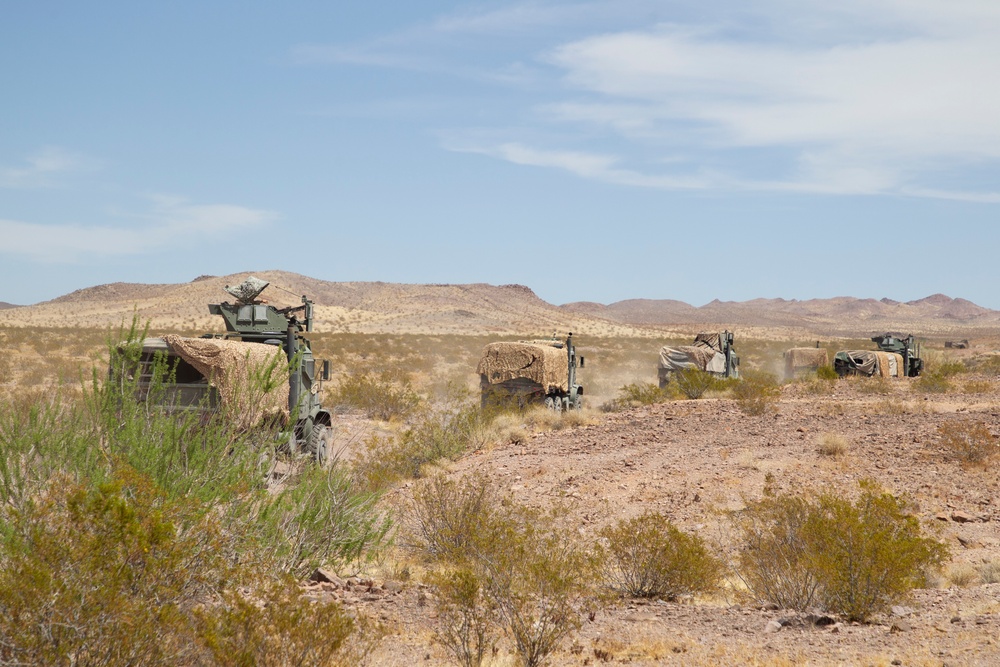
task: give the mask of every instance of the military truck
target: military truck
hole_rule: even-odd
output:
[[[918,377],[923,369],[923,361],[920,356],[920,346],[911,335],[904,336],[898,333],[885,333],[871,338],[878,346],[878,350],[848,350],[837,352],[834,359],[834,367],[839,376],[853,375],[872,376],[877,374],[883,377]]]
[[[734,334],[728,330],[718,333],[698,333],[691,346],[665,346],[660,349],[658,368],[659,388],[667,387],[673,374],[677,371],[692,368],[710,373],[719,377],[739,378],[739,358],[734,349]]]
[[[578,367],[583,369],[585,358],[577,356],[571,332],[564,341],[546,340],[490,343],[484,347],[476,372],[480,375],[482,406],[513,402],[522,407],[535,403],[557,410],[578,409],[582,407],[583,386],[578,384],[576,373]]]
[[[197,410],[213,412],[225,406],[242,427],[253,428],[262,420],[278,421],[284,428],[282,440],[293,453],[305,452],[321,463],[327,462],[332,442],[332,415],[320,404],[318,392],[321,382],[330,378],[330,362],[324,361],[319,375],[309,341],[302,334],[313,329],[313,303],[304,295],[301,305],[279,309],[258,298],[269,282],[251,276],[239,285],[224,288],[236,301],[209,305],[209,313],[223,317],[227,331],[223,334],[205,334],[198,339],[172,335],[144,339],[138,365],[130,374],[135,381],[137,398],[154,402],[165,410]],[[261,379],[262,373],[266,382],[275,385],[272,391],[254,394],[250,377]],[[156,380],[165,376],[166,368],[171,380],[164,384]]]

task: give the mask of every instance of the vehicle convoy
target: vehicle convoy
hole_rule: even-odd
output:
[[[837,352],[834,359],[834,367],[839,376],[853,375],[891,377],[918,377],[923,369],[923,361],[920,356],[920,346],[911,335],[904,336],[898,333],[886,333],[870,338],[879,346],[877,351],[861,350],[849,350]]]
[[[322,380],[330,379],[329,361],[324,361],[319,376],[309,341],[300,334],[313,331],[313,303],[302,295],[302,305],[278,309],[258,298],[269,283],[252,276],[239,285],[224,289],[236,299],[236,303],[209,304],[209,313],[223,316],[227,330],[225,334],[205,334],[198,339],[173,335],[144,339],[137,367],[130,372],[136,383],[136,395],[168,410],[225,410],[244,428],[255,428],[261,421],[276,420],[284,427],[282,439],[293,453],[306,452],[322,464],[328,459],[332,436],[332,414],[320,404],[318,390]],[[171,378],[168,382],[158,381],[165,377]]]
[[[701,333],[697,334],[692,345],[675,347],[665,346],[660,349],[658,368],[659,387],[664,388],[668,385],[673,374],[678,371],[692,368],[725,378],[739,378],[739,358],[733,346],[734,334],[728,331],[717,333]]]
[[[577,357],[571,332],[563,342],[555,339],[513,342],[496,342],[485,345],[476,371],[480,376],[482,407],[498,403],[515,402],[520,408],[535,402],[557,410],[578,409],[582,407],[583,386],[577,383],[576,370],[584,367],[584,356]]]

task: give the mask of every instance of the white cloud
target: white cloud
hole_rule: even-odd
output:
[[[671,135],[693,131],[698,144],[688,148],[708,155],[753,148],[782,151],[791,156],[780,181],[758,181],[747,175],[752,169],[731,161],[734,177],[742,186],[852,193],[913,192],[944,162],[953,168],[1000,159],[1000,80],[994,63],[1000,62],[1000,43],[986,26],[1000,26],[1000,5],[959,1],[960,8],[952,15],[950,3],[918,2],[912,13],[902,12],[911,5],[888,0],[864,3],[869,17],[888,25],[896,19],[896,30],[880,39],[856,42],[836,31],[840,38],[832,43],[806,44],[781,40],[747,41],[705,28],[663,26],[655,29],[598,35],[560,46],[549,53],[548,61],[562,70],[567,86],[592,98],[545,105],[542,110],[556,120],[602,126],[635,143],[651,136],[675,145],[691,144],[691,136],[672,141]],[[830,16],[808,11],[808,3],[789,9],[802,23]],[[967,193],[964,197],[991,201],[994,194]],[[846,15],[860,6],[848,3],[838,10]],[[925,193],[938,191],[924,186]]]
[[[271,212],[232,205],[215,204],[203,205],[190,204],[178,197],[152,196],[152,210],[130,217],[133,224],[118,226],[104,225],[46,224],[0,219],[0,254],[18,255],[46,263],[84,262],[89,259],[142,254],[260,228],[278,216]]]
[[[702,189],[708,187],[710,179],[702,176],[655,174],[651,175],[617,167],[618,159],[611,156],[569,151],[551,151],[534,148],[517,143],[507,143],[492,147],[454,147],[456,151],[482,154],[506,160],[515,164],[563,169],[581,177],[622,185],[669,189]]]
[[[26,189],[48,187],[54,184],[53,177],[59,174],[74,171],[85,167],[89,163],[86,159],[57,147],[46,147],[29,156],[26,161],[27,165],[19,167],[0,167],[0,187],[15,189]]]

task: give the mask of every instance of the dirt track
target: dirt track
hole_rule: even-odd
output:
[[[724,553],[730,543],[724,511],[741,508],[744,498],[759,498],[767,476],[778,491],[835,490],[855,494],[858,480],[870,477],[895,494],[907,493],[916,502],[922,523],[950,545],[954,565],[1000,562],[1000,483],[995,470],[967,470],[945,457],[938,446],[937,427],[955,418],[984,421],[995,434],[1000,428],[998,395],[949,395],[930,399],[910,391],[910,380],[897,381],[890,397],[859,394],[856,385],[841,380],[834,395],[811,395],[798,386],[787,386],[776,415],[745,417],[729,399],[685,401],[633,409],[601,417],[596,424],[539,435],[527,442],[473,454],[460,461],[449,474],[460,475],[473,470],[488,470],[524,504],[565,503],[571,508],[567,520],[585,537],[592,537],[602,525],[649,510],[662,511],[684,530],[701,534]],[[563,645],[553,665],[601,664],[602,659],[635,664],[1000,665],[1000,583],[957,588],[944,579],[940,588],[919,591],[904,608],[869,625],[836,624],[815,626],[793,613],[742,606],[724,597],[684,604],[623,602],[603,610]],[[417,603],[427,592],[412,583],[396,594],[358,594],[356,602],[382,617],[398,632],[382,643],[377,665],[445,664],[443,651],[431,643],[433,605]],[[835,458],[818,454],[815,442],[821,433],[841,434],[849,442],[849,453]],[[768,621],[784,619],[781,630],[767,632]]]

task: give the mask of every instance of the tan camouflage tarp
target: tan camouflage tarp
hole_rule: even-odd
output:
[[[248,428],[256,425],[263,418],[276,416],[287,417],[289,388],[287,363],[283,349],[277,346],[219,339],[189,338],[176,335],[168,335],[163,338],[173,352],[193,366],[218,389],[223,408],[232,414],[240,427]],[[250,380],[255,374],[266,373],[273,362],[273,367],[269,381],[276,386],[265,394],[258,390]]]
[[[518,378],[525,378],[542,385],[546,392],[554,390],[569,391],[567,351],[549,345],[532,343],[508,342],[489,343],[484,349],[476,371],[490,384],[497,384]]]
[[[829,356],[827,350],[823,348],[802,347],[804,348],[792,348],[786,351],[784,355],[786,376],[792,377],[796,373],[805,370],[815,370],[823,366],[829,365]]]
[[[663,370],[674,371],[689,368],[694,368],[705,371],[717,353],[708,347],[698,346],[680,346],[676,347],[664,346],[660,351],[658,368]]]
[[[855,362],[859,374],[872,376],[877,374],[883,377],[900,377],[903,369],[903,362],[902,355],[895,353],[879,351],[861,350],[845,351]]]

